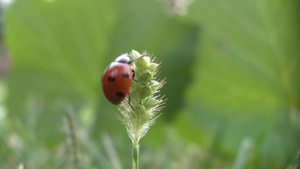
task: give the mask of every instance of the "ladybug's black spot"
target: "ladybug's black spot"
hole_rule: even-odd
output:
[[[115,78],[111,76],[109,76],[107,80],[112,82],[115,81]]]
[[[124,97],[124,93],[122,92],[118,92],[117,91],[116,96],[121,98]]]
[[[125,78],[129,78],[129,74],[127,73],[123,73],[123,77]]]

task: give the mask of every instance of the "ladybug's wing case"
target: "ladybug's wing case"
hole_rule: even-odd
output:
[[[102,87],[104,94],[109,101],[114,104],[118,104],[123,101],[123,100],[127,95],[129,91],[132,79],[132,71],[129,64],[119,63],[113,62],[114,64],[105,69],[105,70],[102,77]]]

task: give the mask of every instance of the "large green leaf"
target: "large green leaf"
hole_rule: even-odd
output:
[[[294,7],[297,1],[234,1],[226,2],[215,0],[210,2],[202,1],[195,2],[191,8],[188,18],[192,21],[202,23],[205,34],[203,45],[199,50],[201,57],[199,60],[200,66],[195,69],[194,77],[198,77],[200,86],[196,88],[201,91],[201,95],[197,92],[189,92],[196,94],[191,98],[204,97],[208,104],[215,103],[224,110],[232,111],[234,110],[241,111],[262,112],[275,112],[290,105],[296,106],[299,101],[299,75],[297,77],[299,60],[299,32],[296,12],[297,8]],[[214,97],[216,93],[218,97]]]
[[[257,166],[253,163],[250,167],[259,166],[266,169],[269,163],[272,168],[283,168],[296,153],[297,148],[299,148],[299,130],[294,130],[295,126],[291,126],[285,116],[289,116],[293,112],[299,112],[300,93],[299,74],[300,56],[299,39],[300,35],[299,28],[298,1],[284,1],[280,0],[272,1],[265,0],[261,1],[244,1],[230,0],[226,1],[218,0],[209,1],[199,0],[191,5],[189,14],[184,18],[191,22],[201,24],[203,29],[203,36],[199,48],[199,54],[193,72],[194,81],[190,86],[187,92],[185,108],[181,111],[182,113],[177,119],[178,130],[187,138],[197,142],[201,145],[211,146],[213,151],[218,150],[218,156],[224,159],[230,158],[233,162],[234,153],[238,151],[239,145],[246,136],[255,140],[254,144],[256,148],[253,155],[265,160],[258,160]],[[198,135],[187,134],[187,131],[198,131]],[[279,125],[286,125],[282,128],[278,130]],[[274,142],[274,134],[278,140]],[[285,140],[294,140],[289,143]],[[275,151],[272,147],[278,147]],[[287,155],[282,157],[283,153]]]
[[[16,1],[7,9],[7,45],[12,59],[12,68],[9,79],[9,91],[8,104],[9,116],[13,118],[13,122],[20,121],[22,126],[36,133],[38,141],[54,142],[63,138],[58,134],[62,132],[61,122],[61,117],[65,115],[66,107],[70,106],[79,107],[87,102],[96,102],[100,94],[100,82],[102,70],[105,66],[101,63],[107,51],[107,42],[116,18],[118,6],[115,1],[101,3],[98,1],[33,1]]]

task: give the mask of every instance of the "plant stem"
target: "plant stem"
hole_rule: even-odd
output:
[[[132,169],[139,169],[139,140],[133,140],[133,144],[132,155]]]
[[[79,166],[79,159],[77,149],[77,141],[75,129],[74,114],[72,110],[70,108],[67,112],[67,117],[69,129],[71,141],[71,146],[73,150],[74,161],[74,165],[76,169],[77,169],[81,168]]]

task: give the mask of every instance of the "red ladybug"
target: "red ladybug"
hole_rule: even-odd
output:
[[[133,76],[133,72],[129,64],[133,61],[132,60],[129,54],[122,54],[113,61],[105,70],[102,77],[102,87],[105,97],[112,103],[117,105],[118,104],[123,101],[129,92]]]

